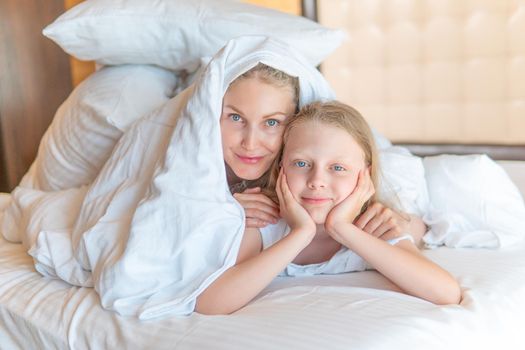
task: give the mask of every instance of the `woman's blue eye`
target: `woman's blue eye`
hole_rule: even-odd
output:
[[[302,168],[307,166],[307,163],[304,161],[298,161],[294,163],[296,164],[295,165]]]
[[[275,119],[270,119],[266,121],[266,124],[271,127],[277,126],[279,123],[279,121]]]
[[[346,170],[345,168],[339,165],[335,165],[334,168],[335,171],[342,171]]]
[[[241,120],[242,119],[240,115],[238,114],[230,114],[230,117],[232,121],[237,122]]]

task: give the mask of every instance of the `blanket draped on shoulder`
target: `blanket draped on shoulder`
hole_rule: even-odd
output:
[[[22,241],[34,259],[36,269],[44,275],[59,278],[73,285],[94,287],[100,296],[103,307],[125,315],[134,315],[142,319],[147,319],[189,314],[193,311],[197,296],[221,274],[235,263],[244,228],[244,210],[229,192],[221,146],[220,119],[223,94],[234,79],[260,62],[300,78],[300,106],[315,100],[334,99],[334,94],[322,75],[303,58],[278,41],[259,36],[247,36],[232,40],[218,52],[190,86],[154,113],[139,120],[121,138],[95,181],[88,187],[50,193],[18,188],[12,193],[12,206],[4,214],[4,220],[19,228],[19,235],[10,239]],[[35,223],[35,210],[50,211]]]

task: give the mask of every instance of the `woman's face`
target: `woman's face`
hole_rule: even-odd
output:
[[[282,164],[289,188],[294,197],[309,213],[316,224],[324,224],[327,216],[331,209],[350,195],[356,187],[359,171],[366,169],[365,156],[360,146],[348,132],[338,127],[317,122],[306,121],[297,125],[290,131],[284,150]]]
[[[280,150],[284,128],[284,121],[295,112],[295,109],[291,89],[281,88],[265,83],[254,77],[240,80],[232,84],[224,95],[221,119],[220,118],[224,159],[226,163],[237,177],[246,180],[254,180],[260,178],[270,167]]]

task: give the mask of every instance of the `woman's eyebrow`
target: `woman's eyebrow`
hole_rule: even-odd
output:
[[[232,105],[225,105],[224,108],[228,108],[233,110],[237,113],[243,115],[245,114],[242,111],[236,107]]]
[[[268,114],[264,116],[263,115],[263,119],[266,119],[280,115],[281,116],[285,117],[285,118],[289,116],[286,113],[282,112],[274,112],[269,114]]]

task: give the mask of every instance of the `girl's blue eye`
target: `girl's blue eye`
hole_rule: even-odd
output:
[[[335,171],[342,171],[346,170],[345,168],[340,165],[335,165],[334,168]]]
[[[275,119],[270,119],[266,121],[266,124],[271,127],[274,127],[278,125],[279,123],[279,121]]]
[[[230,117],[232,121],[237,122],[241,120],[241,116],[238,114],[230,114]]]
[[[307,166],[307,163],[304,161],[299,161],[295,162],[295,165],[301,168],[303,168]]]

